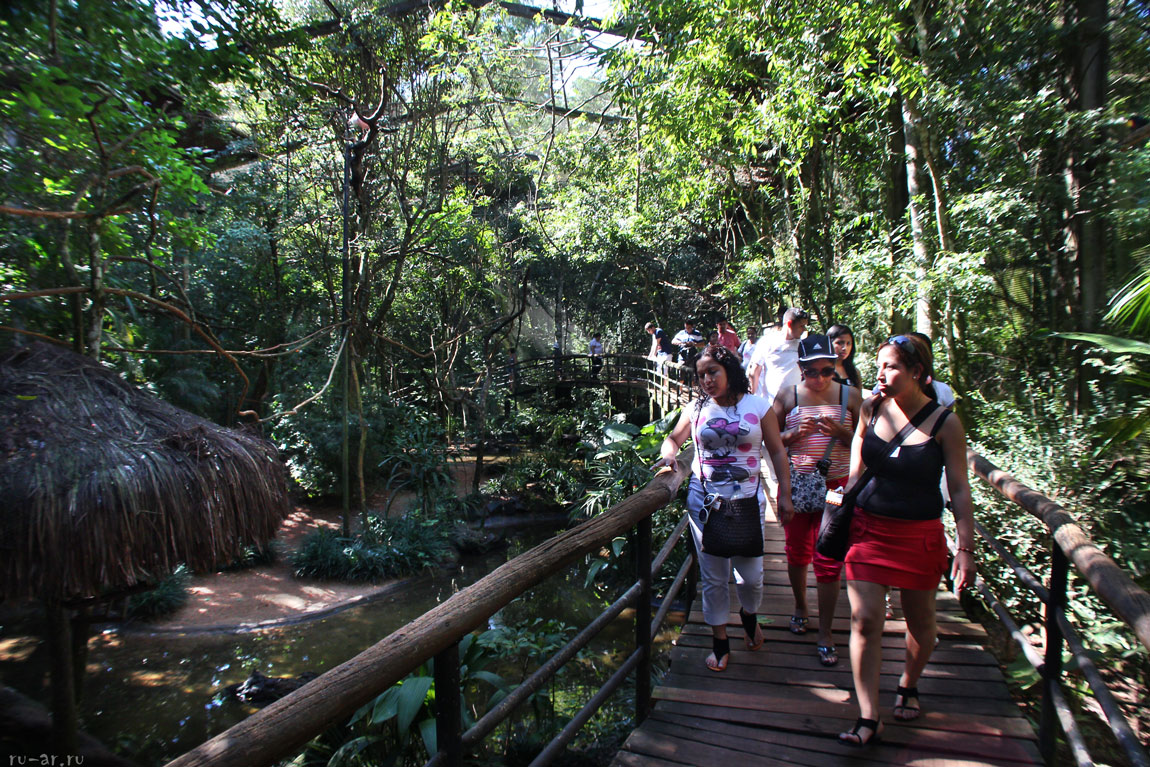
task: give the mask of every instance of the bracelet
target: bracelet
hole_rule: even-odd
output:
[[[975,552],[973,548],[959,546],[956,549],[957,552],[965,552],[969,553],[973,555]]]

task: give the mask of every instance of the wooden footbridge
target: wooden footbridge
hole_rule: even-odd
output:
[[[743,631],[737,613],[729,616],[732,656],[725,673],[713,673],[703,663],[711,649],[711,632],[697,609],[692,611],[671,655],[670,671],[653,691],[654,704],[644,722],[629,737],[612,764],[618,767],[729,767],[733,765],[838,765],[867,764],[933,765],[1041,765],[1036,732],[1011,697],[995,658],[983,648],[987,634],[979,624],[971,623],[952,594],[942,589],[939,594],[939,643],[919,686],[924,713],[915,722],[897,722],[889,715],[905,648],[905,627],[895,592],[894,618],[885,623],[881,688],[887,704],[883,712],[885,731],[881,742],[862,750],[840,745],[835,736],[853,726],[854,710],[849,653],[849,607],[844,589],[837,606],[833,630],[841,658],[834,668],[821,667],[815,651],[816,613],[805,635],[791,634],[788,623],[793,601],[787,574],[782,530],[776,523],[767,529],[764,563],[764,594],[760,614],[767,643],[755,653],[744,650]],[[816,605],[813,574],[808,586],[808,604]]]
[[[519,556],[353,658],[170,763],[169,767],[259,767],[292,758],[306,743],[434,658],[437,749],[426,765],[463,767],[468,751],[475,748],[610,623],[631,616],[636,646],[584,706],[536,757],[530,767],[544,767],[561,755],[581,728],[628,679],[633,680],[636,726],[613,761],[618,767],[788,765],[915,765],[919,767],[1094,763],[1064,693],[1063,656],[1068,651],[1129,766],[1150,767],[1150,760],[1067,617],[1069,569],[1105,602],[1141,645],[1150,650],[1150,596],[1108,558],[1056,503],[1020,483],[971,451],[968,457],[972,473],[1046,526],[1049,537],[1029,544],[1049,547],[1051,572],[1045,584],[981,527],[980,563],[997,558],[1046,606],[1039,651],[981,578],[975,589],[1040,676],[1044,698],[1034,724],[1025,717],[1011,698],[996,660],[986,650],[985,629],[968,619],[955,598],[943,590],[939,595],[940,642],[920,683],[923,716],[911,723],[895,722],[889,713],[905,646],[897,596],[883,636],[884,739],[861,750],[838,744],[836,734],[851,727],[854,715],[848,646],[850,610],[844,593],[832,628],[841,659],[834,669],[818,665],[812,630],[801,636],[788,632],[791,603],[780,528],[768,528],[762,612],[767,642],[759,652],[745,651],[737,615],[729,616],[733,657],[724,673],[704,669],[711,634],[694,606],[671,653],[669,672],[653,687],[652,643],[680,594],[689,605],[694,591],[694,557],[688,555],[654,613],[654,582],[675,546],[690,545],[684,517],[656,553],[650,515],[675,500],[688,471],[689,450],[680,455],[678,465],[609,510]],[[458,642],[486,624],[493,614],[531,588],[625,534],[636,562],[635,581],[606,609],[507,696],[464,729]],[[552,385],[644,385],[662,410],[691,399],[689,373],[678,367],[639,359],[598,369],[586,358],[565,367],[563,358],[548,359],[506,369],[508,392],[547,385],[547,380],[528,380],[540,370],[550,370]]]

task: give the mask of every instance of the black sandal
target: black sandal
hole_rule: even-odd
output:
[[[882,732],[879,728],[881,724],[881,720],[866,719],[859,717],[852,730],[839,734],[838,739],[840,744],[856,748],[861,748],[882,740]],[[870,729],[872,733],[870,737],[864,741],[859,731],[864,728]],[[849,736],[853,736],[856,740],[851,740]]]
[[[744,629],[746,648],[751,651],[756,651],[761,648],[765,641],[761,631],[756,613],[747,613],[740,607],[739,614],[742,626]]]
[[[713,648],[712,655],[715,660],[714,666],[706,662],[706,666],[710,671],[717,672],[725,671],[730,657],[729,650],[729,638],[720,639],[716,637],[712,637],[712,642]]]
[[[895,695],[903,700],[901,704],[896,703],[893,707],[892,714],[897,721],[912,721],[920,717],[921,709],[919,705],[907,705],[907,702],[912,699],[919,703],[919,695],[917,687],[906,687],[898,686]]]

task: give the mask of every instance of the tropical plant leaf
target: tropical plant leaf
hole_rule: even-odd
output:
[[[327,763],[328,767],[338,767],[356,755],[369,746],[381,740],[381,736],[371,735],[369,736],[360,736],[352,739],[345,743],[336,751],[332,755]]]
[[[1128,354],[1150,355],[1150,343],[1143,342],[1132,339],[1103,334],[1072,332],[1052,333],[1052,336],[1074,341],[1082,341],[1095,344],[1115,353]]]
[[[397,715],[397,725],[401,734],[409,730],[418,712],[426,700],[434,680],[429,676],[407,678],[399,688]]]
[[[437,735],[436,722],[434,718],[428,718],[419,723],[420,734],[428,754],[432,755],[436,754],[438,750],[437,743]]]

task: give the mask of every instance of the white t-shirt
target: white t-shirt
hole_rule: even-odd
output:
[[[594,338],[592,338],[589,343],[589,353],[592,355],[603,355],[603,346],[602,342]]]
[[[761,504],[766,495],[759,472],[765,457],[761,422],[771,416],[769,406],[763,398],[746,392],[735,406],[722,407],[709,398],[699,411],[693,403],[687,406],[692,423],[691,429],[692,439],[701,442],[696,447],[693,465],[695,475],[704,478],[706,492],[713,492],[728,498],[742,498],[757,493]]]
[[[798,339],[788,340],[783,332],[762,336],[757,343],[751,357],[751,365],[758,365],[760,369],[757,393],[770,403],[784,387],[798,384],[802,378],[798,363]]]

